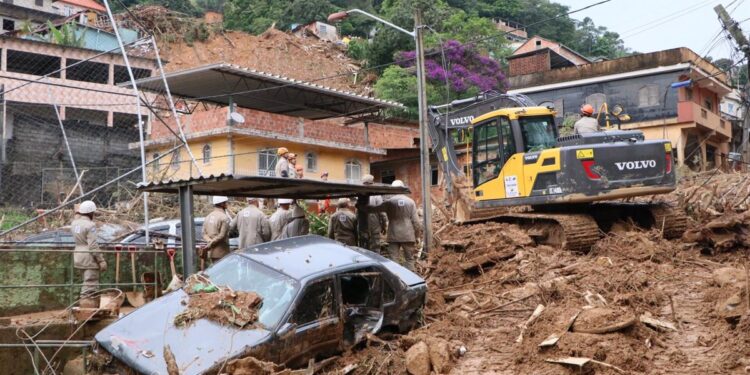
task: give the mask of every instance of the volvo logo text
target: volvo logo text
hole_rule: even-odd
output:
[[[454,126],[458,125],[462,125],[469,124],[474,118],[473,114],[468,116],[465,116],[457,118],[454,118],[450,119],[450,125]]]
[[[640,160],[642,161],[618,162],[615,163],[617,167],[620,171],[625,170],[635,170],[649,168],[656,168],[656,160]]]

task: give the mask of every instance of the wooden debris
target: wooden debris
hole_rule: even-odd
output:
[[[619,373],[626,373],[626,371],[616,366],[589,358],[583,357],[563,357],[565,358],[549,359],[545,359],[546,362],[559,364],[576,366],[580,368],[589,363],[592,363],[600,365],[604,367],[610,368],[614,370]]]
[[[523,343],[523,336],[525,332],[540,316],[546,307],[540,303],[533,312],[532,315],[522,324],[518,326],[521,330],[517,339],[516,340],[517,343]]]
[[[179,375],[180,373],[179,368],[177,364],[173,353],[169,345],[166,345],[163,350],[163,356],[165,360],[167,367],[167,371],[168,375]]]
[[[483,268],[487,266],[493,265],[501,261],[509,259],[515,257],[515,250],[506,251],[496,252],[475,257],[467,261],[460,264],[461,269],[465,272],[470,271],[477,269],[481,270]]]
[[[344,375],[346,375],[350,373],[358,368],[358,364],[354,363],[356,364],[350,364],[346,366],[341,370],[341,374]]]
[[[557,333],[554,333],[547,337],[543,342],[539,344],[539,347],[550,347],[556,345],[559,340],[565,333],[569,331],[572,326],[575,322],[581,311],[579,310],[570,318],[564,329]]]
[[[678,331],[674,324],[653,318],[644,314],[639,317],[641,322],[650,327],[660,330],[669,330]]]

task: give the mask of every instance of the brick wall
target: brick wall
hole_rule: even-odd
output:
[[[414,139],[419,137],[419,129],[415,126],[409,127],[375,124],[369,124],[369,138],[371,146],[377,148],[405,148],[414,147]]]
[[[550,70],[550,56],[548,51],[528,56],[511,59],[509,61],[509,76],[517,76]]]

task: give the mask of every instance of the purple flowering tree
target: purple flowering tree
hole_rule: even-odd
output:
[[[426,53],[425,63],[426,79],[428,83],[436,86],[443,85],[448,81],[452,96],[464,97],[476,94],[483,91],[494,90],[505,92],[508,86],[507,81],[499,62],[487,56],[481,55],[477,48],[470,44],[463,44],[454,40],[444,42],[443,48],[447,67],[443,68],[441,49],[435,49]],[[414,66],[416,55],[415,51],[401,52],[395,60],[400,66],[406,68]]]

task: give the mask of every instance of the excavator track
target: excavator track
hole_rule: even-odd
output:
[[[504,214],[492,220],[515,223],[526,229],[531,236],[540,243],[560,246],[562,249],[575,252],[588,252],[593,245],[601,238],[601,232],[594,218],[585,214],[568,214],[524,212]]]
[[[687,216],[681,210],[675,209],[667,205],[661,204],[659,205],[654,205],[649,207],[652,217],[653,217],[654,227],[661,230],[663,238],[672,239],[679,238],[683,235],[687,228]]]

